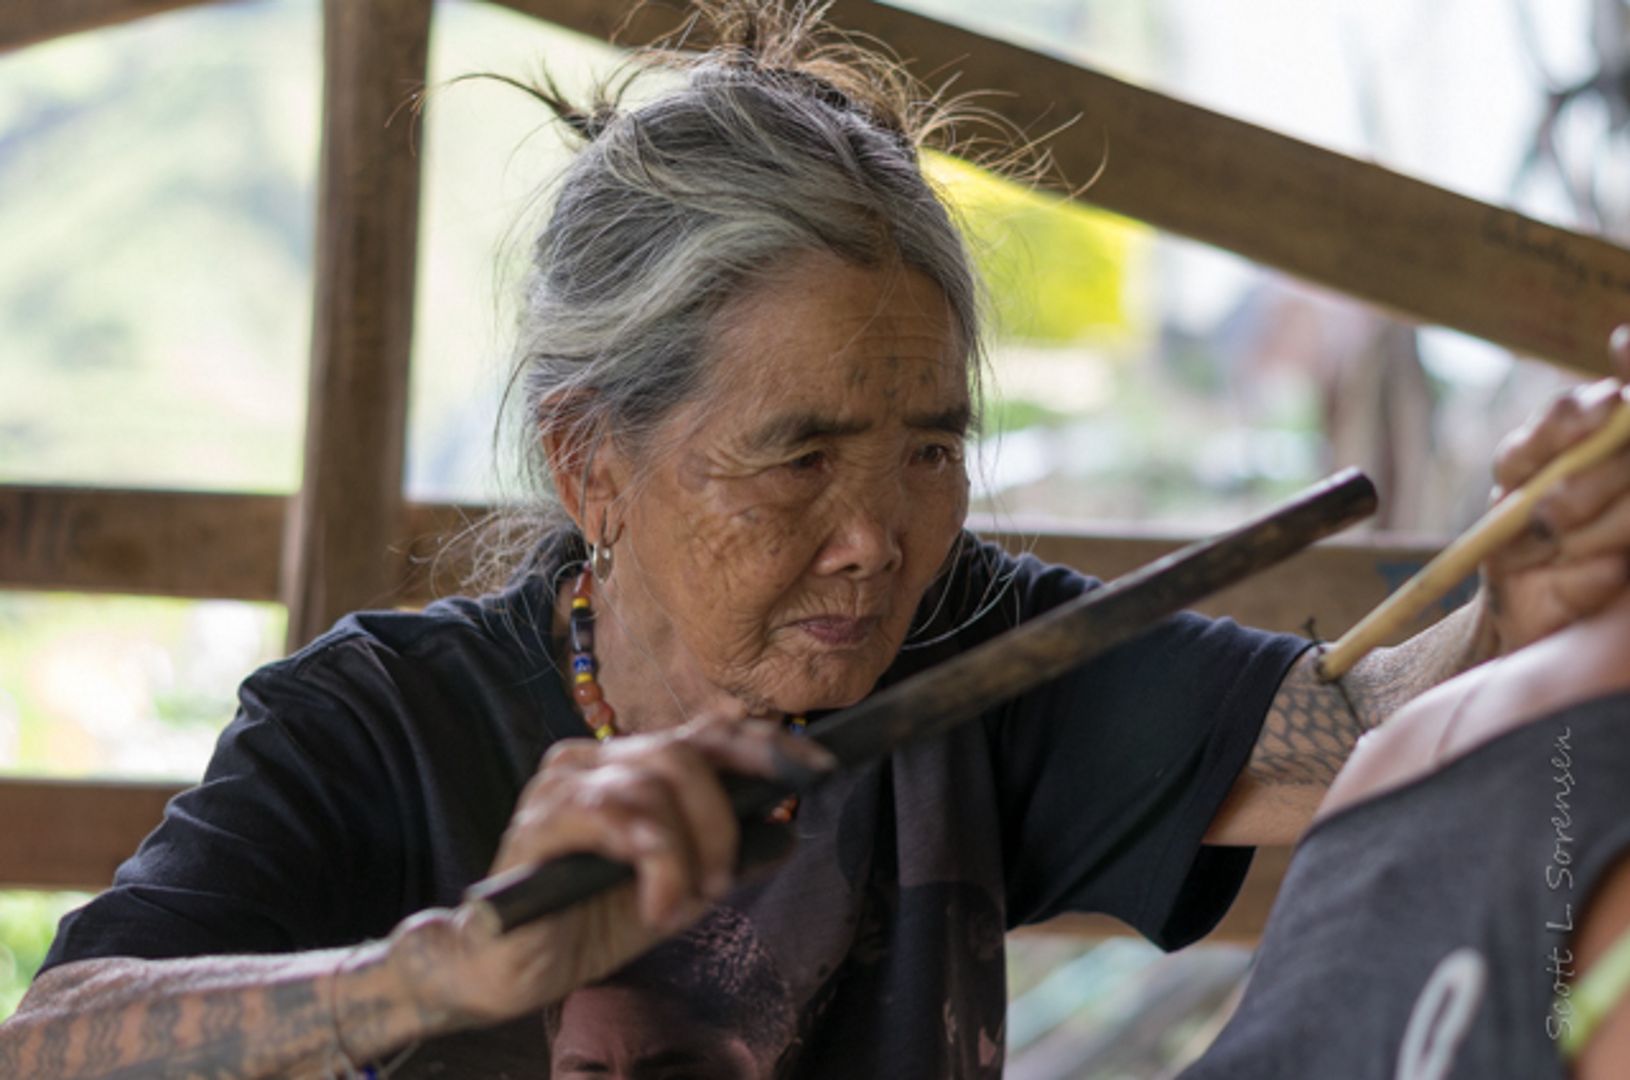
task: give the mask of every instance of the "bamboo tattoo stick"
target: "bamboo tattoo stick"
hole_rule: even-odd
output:
[[[916,741],[938,736],[1001,702],[1063,674],[1220,589],[1240,581],[1371,514],[1377,502],[1373,486],[1363,474],[1349,468],[1269,513],[1228,533],[1192,544],[1023,624],[967,652],[813,724],[808,734],[832,752],[842,767],[855,767]],[[632,878],[631,867],[593,855],[580,853],[488,878],[467,890],[465,904],[482,923],[501,933],[567,907]],[[751,827],[790,792],[805,792],[823,779],[788,766],[777,782],[729,776],[724,779],[733,805],[744,822],[744,851],[766,840]]]
[[[1478,567],[1482,561],[1528,529],[1534,504],[1565,478],[1601,462],[1630,441],[1630,408],[1621,395],[1620,403],[1607,423],[1587,438],[1565,451],[1526,483],[1492,507],[1480,519],[1329,648],[1319,660],[1318,675],[1325,681],[1334,681],[1350,670],[1362,657],[1408,625],[1422,610],[1446,595]]]

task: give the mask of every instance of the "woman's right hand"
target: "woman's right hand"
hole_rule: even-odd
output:
[[[694,722],[668,732],[622,737],[602,744],[591,739],[563,740],[552,747],[520,798],[491,869],[494,874],[582,851],[598,854],[633,866],[635,880],[556,915],[497,937],[466,911],[433,910],[408,919],[391,937],[387,962],[399,971],[429,1027],[446,1030],[491,1024],[531,1012],[610,972],[661,940],[696,921],[735,884],[740,827],[717,774],[723,771],[772,779],[788,760],[813,771],[828,771],[835,762],[823,748],[763,720]]]

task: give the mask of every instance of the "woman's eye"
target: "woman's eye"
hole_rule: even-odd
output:
[[[788,468],[798,472],[806,472],[816,470],[823,466],[827,460],[826,451],[811,451],[796,458],[787,463]]]
[[[954,464],[961,459],[958,448],[945,444],[929,444],[918,448],[915,454],[915,458],[919,463],[937,466]]]

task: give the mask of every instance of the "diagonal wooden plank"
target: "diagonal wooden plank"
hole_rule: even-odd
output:
[[[311,367],[302,484],[289,519],[284,551],[283,597],[289,608],[288,643],[292,649],[309,640],[347,611],[376,602],[393,585],[387,550],[399,530],[419,214],[420,162],[412,144],[414,113],[403,105],[426,80],[432,1],[428,0],[324,0],[325,89]]]
[[[0,6],[0,52],[24,47],[59,37],[107,27],[172,10],[209,3],[217,0],[8,0]]]
[[[901,54],[917,74],[932,81],[959,71],[957,89],[995,91],[980,104],[1038,136],[1075,117],[1073,125],[1047,143],[1072,184],[1100,174],[1081,199],[1348,294],[1412,320],[1451,327],[1523,353],[1590,372],[1608,372],[1605,342],[1614,325],[1630,319],[1630,251],[1443,190],[1415,179],[1129,84],[1063,60],[869,0],[835,0],[831,22],[881,39]],[[619,30],[628,6],[596,0],[499,0],[508,7],[599,38]],[[640,44],[675,25],[679,16],[648,10],[619,36],[624,43]]]

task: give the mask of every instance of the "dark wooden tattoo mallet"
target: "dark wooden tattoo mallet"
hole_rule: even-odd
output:
[[[1059,676],[1223,588],[1239,582],[1370,515],[1377,505],[1374,487],[1364,474],[1349,468],[1260,517],[1229,532],[1187,546],[1039,616],[948,661],[905,680],[812,725],[808,735],[834,754],[841,769],[872,761],[913,742],[938,736],[1000,703]],[[634,877],[630,866],[585,852],[487,878],[468,889],[464,900],[475,919],[502,933],[571,906]],[[786,760],[777,781],[726,776],[725,786],[742,821],[744,858],[751,863],[770,839],[757,823],[790,793],[805,793],[826,777]]]

